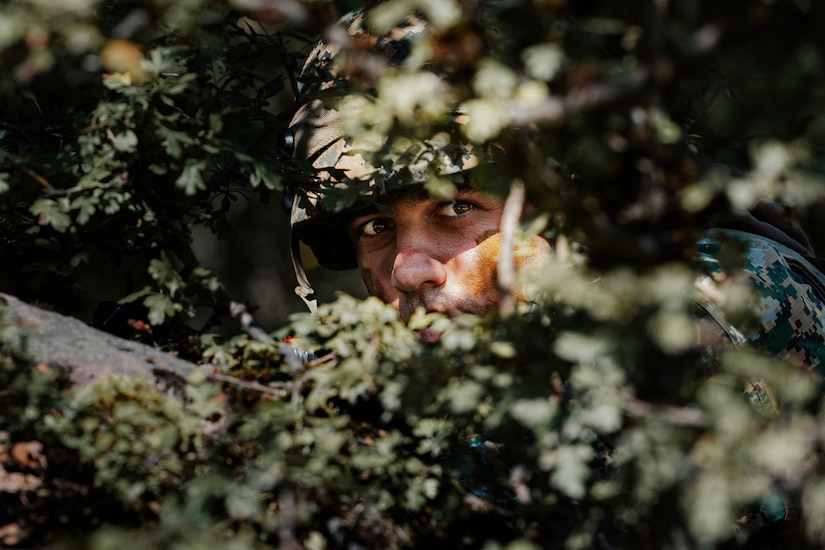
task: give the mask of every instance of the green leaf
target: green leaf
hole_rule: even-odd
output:
[[[455,414],[462,414],[473,410],[478,406],[482,399],[484,394],[484,387],[480,384],[473,381],[468,380],[464,381],[455,381],[447,390],[448,401],[451,411]]]
[[[71,225],[71,219],[66,210],[60,206],[57,202],[51,199],[43,198],[36,200],[30,208],[31,213],[38,216],[40,225],[49,225],[59,232],[65,232]]]
[[[209,117],[209,124],[210,128],[213,133],[218,134],[222,130],[223,126],[223,121],[220,115],[215,113],[211,113]]]
[[[167,317],[173,316],[175,312],[181,310],[182,306],[172,301],[169,297],[159,293],[152,293],[144,299],[143,303],[148,309],[148,320],[151,325],[159,325],[163,324]]]
[[[97,205],[99,201],[96,197],[85,195],[81,195],[72,201],[71,206],[72,209],[77,211],[77,215],[76,220],[78,224],[85,225],[90,220],[91,216],[95,213]]]
[[[595,362],[598,358],[608,353],[614,344],[605,336],[589,335],[571,332],[566,332],[559,335],[554,345],[554,352],[561,358],[574,362],[591,363]]]
[[[260,162],[250,160],[251,167],[252,169],[250,175],[250,184],[254,187],[256,187],[262,183],[269,189],[281,189],[281,176],[274,171],[270,166]]]
[[[490,59],[485,59],[479,66],[473,80],[473,90],[480,96],[484,98],[505,100],[512,96],[513,91],[518,83],[518,75],[511,69],[502,63],[498,61]]]
[[[123,132],[114,136],[112,139],[112,143],[117,150],[121,152],[135,152],[138,142],[138,138],[134,131],[128,129]]]
[[[234,519],[244,519],[256,516],[260,513],[260,500],[257,494],[248,486],[241,486],[236,488],[226,496],[226,506],[228,514]]]
[[[564,60],[564,54],[562,49],[553,44],[540,44],[525,49],[521,55],[527,74],[536,80],[550,81],[558,74],[562,67]]]
[[[552,420],[557,411],[557,406],[549,400],[545,398],[539,398],[535,399],[520,399],[514,402],[510,407],[510,413],[514,418],[527,427],[543,430],[549,427]]]
[[[167,154],[173,158],[178,159],[182,157],[184,147],[195,144],[196,140],[186,132],[174,130],[166,126],[158,126],[156,130],[157,135],[161,139],[161,143],[164,147]]]
[[[160,285],[165,287],[169,290],[170,295],[174,297],[177,292],[183,285],[183,279],[171,263],[167,255],[162,253],[161,258],[151,260],[148,268],[148,272],[155,281]]]
[[[197,192],[206,190],[206,186],[203,180],[202,172],[206,167],[206,162],[188,158],[182,172],[175,182],[176,187],[183,189],[186,195],[190,196],[196,194]]]
[[[502,129],[509,123],[510,116],[506,107],[501,101],[488,99],[476,99],[465,102],[464,108],[468,120],[462,127],[462,131],[471,141],[479,143],[487,141],[497,136]]]
[[[572,498],[577,499],[583,498],[586,493],[586,480],[591,474],[591,469],[588,463],[593,459],[593,449],[587,445],[567,445],[561,447],[555,452],[554,461],[554,470],[551,476],[551,484]]]
[[[153,292],[150,287],[144,287],[143,289],[134,292],[122,298],[117,302],[120,304],[124,304],[133,302],[150,294]]]

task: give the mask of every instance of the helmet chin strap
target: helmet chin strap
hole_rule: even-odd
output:
[[[302,299],[312,314],[317,312],[317,299],[303,267],[300,255],[300,242],[294,230],[290,231],[291,249],[291,255],[292,263],[298,285],[295,289],[295,293]]]

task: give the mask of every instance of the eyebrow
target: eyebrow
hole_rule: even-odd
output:
[[[389,198],[388,202],[399,199],[407,200],[413,203],[417,204],[431,200],[437,200],[430,196],[426,189],[422,188],[418,188]],[[472,195],[481,194],[481,192],[467,184],[462,184],[456,185],[457,190],[457,194],[468,194]]]
[[[415,188],[402,191],[384,198],[379,202],[384,205],[397,200],[405,200],[415,204],[419,204],[430,200],[434,200],[425,189],[419,186]],[[357,219],[379,213],[377,207],[373,205],[367,205],[350,212],[343,221],[344,226],[348,228]],[[457,194],[484,195],[484,193],[474,188],[467,183],[456,184],[457,190]]]

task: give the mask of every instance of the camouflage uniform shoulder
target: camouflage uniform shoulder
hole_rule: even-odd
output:
[[[721,326],[734,342],[753,346],[803,369],[825,372],[825,275],[802,255],[775,241],[755,234],[726,229],[712,229],[703,234],[698,243],[698,259],[706,274],[698,283],[704,307]],[[720,314],[720,304],[729,286],[745,277],[752,290],[748,308],[756,321],[754,326],[735,327]]]

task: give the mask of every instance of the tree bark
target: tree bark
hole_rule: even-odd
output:
[[[29,305],[11,295],[0,293],[0,339],[4,345],[20,350],[30,355],[34,362],[63,370],[73,386],[84,385],[109,375],[145,379],[156,385],[167,387],[169,382],[182,383],[198,366],[162,351],[140,343],[123,339],[91,327],[76,319]]]

